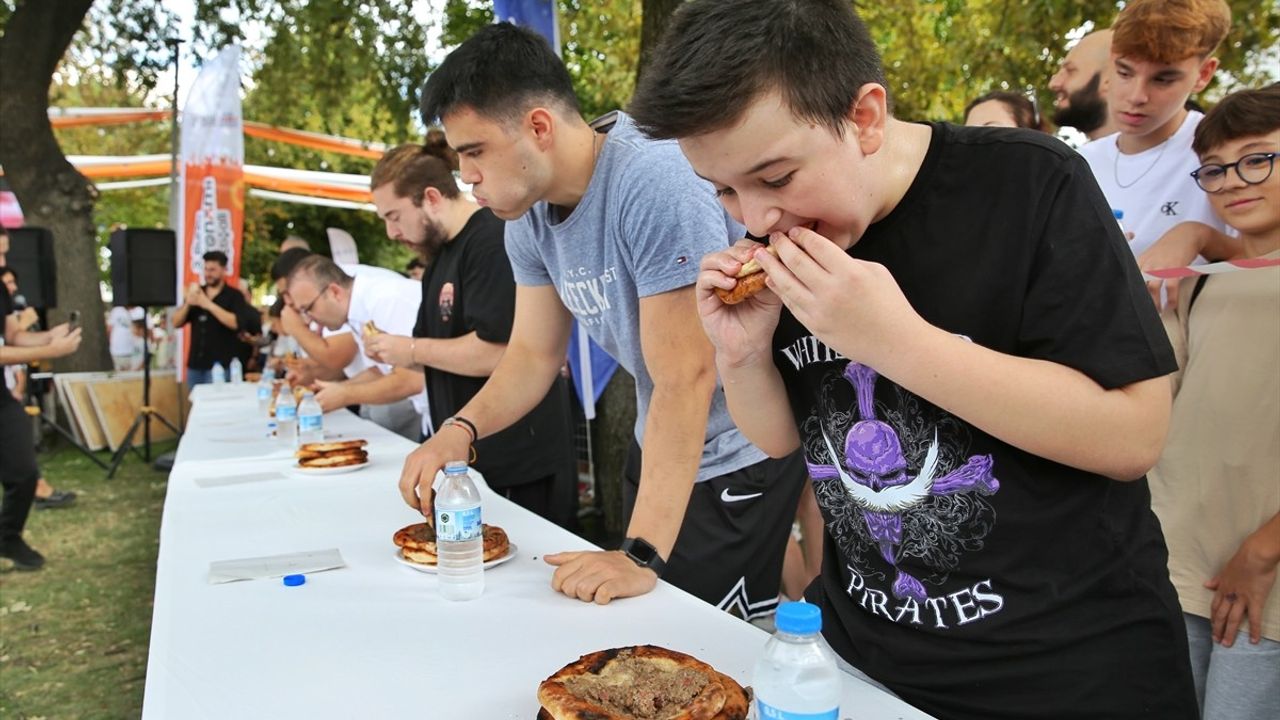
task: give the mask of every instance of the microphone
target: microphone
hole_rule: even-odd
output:
[[[21,294],[15,294],[12,299],[14,310],[18,311],[25,310],[28,306],[25,296]]]

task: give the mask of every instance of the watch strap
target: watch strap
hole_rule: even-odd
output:
[[[625,555],[639,566],[650,569],[660,578],[666,569],[666,563],[653,545],[639,537],[626,537],[621,544],[620,549]]]

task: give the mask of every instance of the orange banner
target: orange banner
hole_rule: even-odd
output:
[[[384,154],[385,148],[381,143],[365,143],[357,140],[279,127],[251,121],[245,121],[244,126],[245,135],[261,139],[281,142],[314,149],[363,157],[378,160]]]
[[[55,115],[51,107],[49,120],[54,129],[88,126],[97,126],[132,123],[145,121],[168,120],[171,114],[170,110],[141,110],[134,112],[93,113],[92,111],[81,114],[65,115]]]

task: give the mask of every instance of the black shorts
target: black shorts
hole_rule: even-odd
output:
[[[778,604],[784,554],[792,528],[803,483],[807,481],[807,473],[800,450],[782,459],[771,459],[694,485],[682,527],[662,579],[736,616],[749,620],[773,614]],[[624,518],[629,523],[638,491],[641,450],[634,440],[628,458],[623,488]]]

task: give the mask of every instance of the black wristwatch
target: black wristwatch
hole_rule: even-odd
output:
[[[642,538],[636,537],[628,537],[621,542],[620,550],[637,565],[654,571],[657,576],[661,577],[667,565],[654,546]]]

